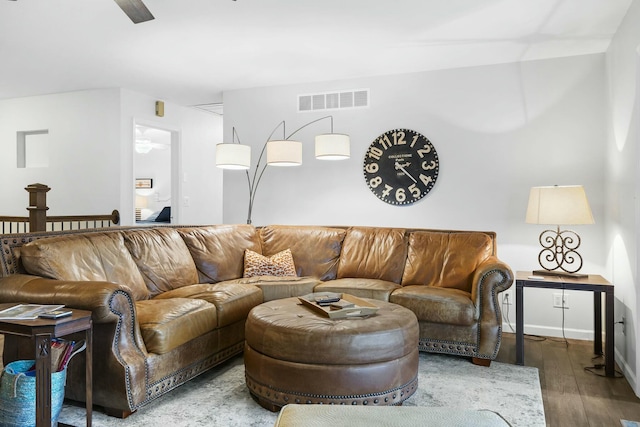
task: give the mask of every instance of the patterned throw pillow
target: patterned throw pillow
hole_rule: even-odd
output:
[[[269,257],[264,256],[246,248],[244,260],[244,278],[259,276],[297,276],[291,250],[287,249]]]

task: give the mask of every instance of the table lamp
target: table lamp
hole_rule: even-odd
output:
[[[526,223],[534,224],[557,225],[557,230],[546,230],[541,233],[539,239],[542,249],[538,257],[540,265],[544,270],[537,270],[532,273],[536,274],[576,277],[584,277],[588,275],[576,273],[582,268],[582,256],[576,251],[582,241],[576,232],[569,230],[560,230],[560,225],[571,225],[594,224],[594,219],[583,187],[579,185],[559,186],[551,186],[531,187],[526,217]]]

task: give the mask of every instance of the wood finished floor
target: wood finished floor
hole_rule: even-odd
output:
[[[621,427],[620,419],[640,422],[640,401],[625,378],[614,378],[602,377],[586,371],[585,368],[604,363],[602,358],[593,359],[593,341],[568,340],[568,346],[559,338],[547,338],[527,337],[525,341],[525,366],[538,367],[547,426],[553,427],[594,426]],[[507,363],[515,363],[515,334],[504,333],[500,350],[496,361]],[[604,369],[596,369],[597,374],[604,375]]]
[[[555,338],[543,339],[528,337],[525,342],[525,364],[539,369],[541,387],[547,426],[554,427],[621,427],[620,419],[640,421],[640,401],[625,378],[604,378],[588,372],[584,368],[603,362],[601,358],[593,360],[593,341],[568,340],[569,346]],[[507,363],[515,363],[515,334],[504,333],[500,350],[496,361]],[[0,356],[3,344],[4,337],[0,334]],[[596,371],[603,374],[603,369]]]

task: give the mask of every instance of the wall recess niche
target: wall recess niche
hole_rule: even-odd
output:
[[[49,145],[48,130],[35,130],[31,131],[17,131],[17,168],[40,168],[49,166]]]

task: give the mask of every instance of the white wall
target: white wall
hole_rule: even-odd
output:
[[[36,182],[46,184],[53,189],[48,194],[49,215],[96,214],[106,214],[119,207],[120,154],[119,149],[119,90],[108,89],[0,100],[0,165],[3,184],[0,188],[1,215],[27,216],[28,195],[23,187]],[[45,168],[16,168],[16,132],[49,129],[49,166]]]
[[[640,63],[638,49],[640,45],[640,3],[634,0],[607,53],[606,60],[608,105],[607,124],[606,189],[605,211],[608,224],[606,246],[608,251],[607,266],[614,283],[616,299],[615,315],[616,321],[625,316],[624,334],[621,324],[616,326],[616,346],[617,360],[636,392],[640,396],[640,386],[637,380],[640,364],[638,356],[640,344],[637,338],[639,305],[638,292],[638,224],[640,212],[638,206],[639,177],[638,170],[640,136],[638,132],[640,89]]]
[[[500,257],[515,270],[537,269],[538,235],[547,227],[525,224],[524,219],[530,186],[561,184],[584,184],[597,225],[575,227],[583,239],[584,271],[605,274],[604,215],[604,72],[604,54],[568,58],[341,81],[241,90],[225,92],[225,141],[230,142],[232,127],[236,128],[242,143],[252,145],[254,163],[268,135],[281,120],[287,120],[287,133],[324,114],[296,112],[297,95],[338,90],[370,88],[371,108],[334,111],[335,132],[350,133],[352,158],[341,162],[318,161],[313,158],[313,135],[329,131],[327,122],[316,123],[298,134],[303,141],[304,156],[302,168],[269,168],[265,173],[255,201],[253,220],[256,225],[282,223],[286,224],[365,225],[483,230],[497,231]],[[383,132],[395,128],[408,128],[420,132],[432,141],[440,157],[440,174],[434,189],[423,199],[412,206],[398,207],[381,202],[367,188],[363,175],[363,157],[370,143]],[[562,310],[552,308],[552,291],[527,289],[525,293],[525,332],[561,336]],[[224,171],[224,223],[245,223],[248,199],[246,177],[242,172]],[[565,328],[567,337],[592,338],[593,321],[591,293],[569,292],[570,309],[566,311]],[[508,314],[515,323],[515,311],[513,307]]]
[[[0,165],[3,184],[0,188],[0,215],[27,216],[28,195],[23,187],[37,182],[49,185],[52,189],[48,194],[49,215],[104,214],[118,208],[124,225],[134,224],[134,190],[133,161],[134,119],[179,133],[176,155],[180,171],[179,188],[181,199],[189,197],[189,207],[181,206],[180,222],[184,224],[222,223],[222,173],[215,168],[214,150],[222,135],[222,120],[217,116],[190,108],[169,103],[165,103],[165,118],[155,117],[155,98],[122,89],[102,89],[4,100],[0,100]],[[48,168],[16,168],[16,132],[49,129],[50,159]]]

